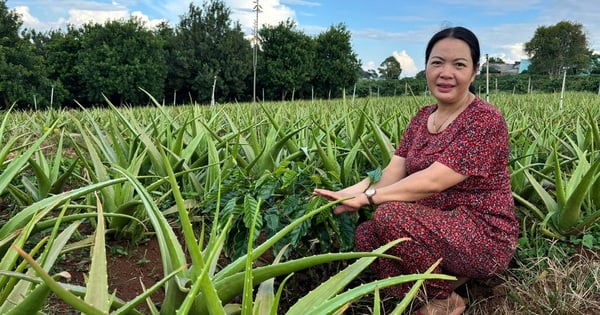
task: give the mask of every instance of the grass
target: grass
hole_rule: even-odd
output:
[[[491,314],[598,314],[600,310],[600,258],[597,253],[588,252],[584,254],[576,254],[567,261],[557,258],[541,257],[533,258],[528,262],[518,262],[518,266],[509,270],[501,276],[503,282],[494,290],[495,294],[486,298],[471,301],[468,314],[478,315]]]
[[[597,252],[588,251],[580,254],[569,255],[567,259],[556,257],[537,257],[525,262],[515,261],[515,265],[502,274],[486,280],[471,280],[457,291],[466,299],[468,305],[464,315],[523,315],[527,314],[536,315],[542,314],[589,315],[600,314],[600,257]],[[369,314],[372,309],[372,304],[366,299],[357,303],[345,314]],[[382,309],[391,310],[397,301],[388,299],[383,301]],[[415,301],[412,306],[412,312],[419,308],[419,303]]]

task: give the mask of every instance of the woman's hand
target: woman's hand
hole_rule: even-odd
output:
[[[326,198],[327,200],[334,201],[351,197],[355,197],[344,201],[336,206],[333,211],[336,215],[344,212],[350,212],[359,210],[364,205],[368,204],[368,200],[366,199],[366,195],[362,194],[362,193],[357,195],[345,194],[340,192],[336,192],[324,189],[314,189],[313,194],[315,196],[320,196]]]

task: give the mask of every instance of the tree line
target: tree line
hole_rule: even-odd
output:
[[[279,100],[340,97],[344,92],[358,96],[420,94],[427,90],[424,70],[412,78],[399,79],[403,68],[393,55],[385,59],[377,70],[364,71],[351,45],[351,34],[344,24],[334,25],[316,36],[310,36],[299,30],[293,21],[288,20],[273,26],[263,26],[252,41],[246,38],[239,23],[232,21],[230,9],[220,0],[211,0],[198,7],[191,2],[188,10],[173,27],[165,21],[152,29],[136,18],[85,24],[79,27],[71,25],[64,29],[46,31],[22,30],[21,16],[7,8],[5,0],[0,0],[0,106],[6,108],[15,104],[17,108],[75,107],[105,106],[108,101],[116,105],[146,105],[150,96],[169,104],[251,101],[254,96],[258,100]],[[530,56],[531,64],[526,74],[496,79],[492,89],[520,93],[531,90],[554,92],[560,84],[561,71],[579,75],[600,74],[600,56],[591,50],[581,24],[561,20],[557,25],[539,27],[531,40],[525,44],[525,52]],[[587,78],[575,78],[571,89],[593,91],[598,89],[597,78],[591,76]]]
[[[538,27],[531,40],[525,43],[524,51],[529,57],[530,64],[527,70],[517,75],[499,75],[499,71],[490,66],[489,72],[491,76],[489,85],[490,93],[500,92],[519,93],[539,92],[550,93],[560,92],[562,87],[563,75],[567,75],[566,90],[595,92],[600,94],[600,54],[590,49],[588,40],[582,24],[568,21],[561,21],[554,25]],[[353,93],[358,97],[369,96],[417,95],[426,93],[427,89],[425,71],[418,72],[414,78],[405,78],[399,79],[402,69],[400,64],[395,57],[390,56],[381,63],[377,71],[362,71],[361,76],[364,80],[359,81]],[[487,65],[483,59],[480,66],[481,74],[477,76],[473,85],[480,94],[485,94]],[[504,64],[504,60],[498,57],[490,56],[488,62],[492,64]]]
[[[128,20],[113,20],[102,23],[90,23],[77,27],[70,25],[64,30],[60,29],[41,32],[26,29],[21,32],[22,23],[20,15],[7,9],[6,0],[1,0],[0,6],[0,98],[3,108],[16,104],[17,108],[75,107],[104,106],[108,100],[115,105],[144,105],[148,103],[149,95],[168,104],[207,103],[213,99],[217,102],[252,101],[254,83],[252,42],[245,37],[239,22],[231,20],[231,10],[220,0],[209,1],[198,7],[191,2],[188,10],[173,27],[165,22],[151,29],[139,19],[131,16]],[[295,23],[288,20],[277,25],[261,27],[258,34],[260,47],[257,51],[257,98],[281,100],[296,97],[339,97],[343,87],[351,86],[358,80],[360,63],[351,46],[351,34],[344,24],[334,25],[317,36],[309,36],[298,30]]]
[[[560,94],[562,87],[562,77],[556,77],[550,78],[547,74],[535,75],[525,73],[516,75],[495,75],[490,72],[489,85],[489,94],[506,93],[520,94],[533,93],[553,93]],[[389,97],[405,95],[424,95],[428,92],[426,79],[424,73],[420,73],[413,77],[405,77],[399,80],[386,80],[382,79],[376,80],[359,80],[354,89],[346,91],[348,96],[353,95],[357,97]],[[569,74],[566,78],[565,90],[570,91],[575,91],[595,93],[600,94],[600,75],[596,74],[586,75],[577,75]],[[483,98],[486,94],[486,88],[487,82],[485,73],[480,73],[475,79],[473,85],[477,94]]]

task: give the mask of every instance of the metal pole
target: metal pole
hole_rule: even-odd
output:
[[[215,104],[215,92],[217,76],[215,74],[214,79],[212,90],[211,102],[210,106],[213,107]]]
[[[562,68],[563,72],[563,79],[561,93],[560,100],[560,104],[559,109],[562,110],[563,108],[563,103],[565,87],[567,67],[564,67]]]
[[[259,0],[254,1],[256,4],[254,8],[256,12],[256,16],[254,28],[254,33],[253,66],[253,103],[256,102],[256,85],[257,59],[258,41],[259,43],[258,36],[258,23],[259,13],[261,9],[260,5],[259,4]]]
[[[486,56],[486,101],[489,102],[489,58],[488,54],[484,55]]]
[[[50,104],[50,108],[53,108],[53,99],[54,89],[54,85],[52,85],[51,93]]]

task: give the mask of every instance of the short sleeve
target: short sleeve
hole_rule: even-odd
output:
[[[444,152],[438,157],[437,161],[464,175],[486,177],[490,174],[495,173],[498,169],[505,168],[508,158],[509,153],[508,132],[507,124],[499,111],[495,110],[478,111],[472,117],[455,136],[452,142]]]
[[[429,113],[432,109],[428,106],[421,109],[419,111],[409,122],[403,133],[399,144],[397,148],[394,153],[395,155],[406,158],[410,149],[410,147],[413,142],[414,138],[418,135],[420,127],[424,122],[426,126],[426,121]]]

